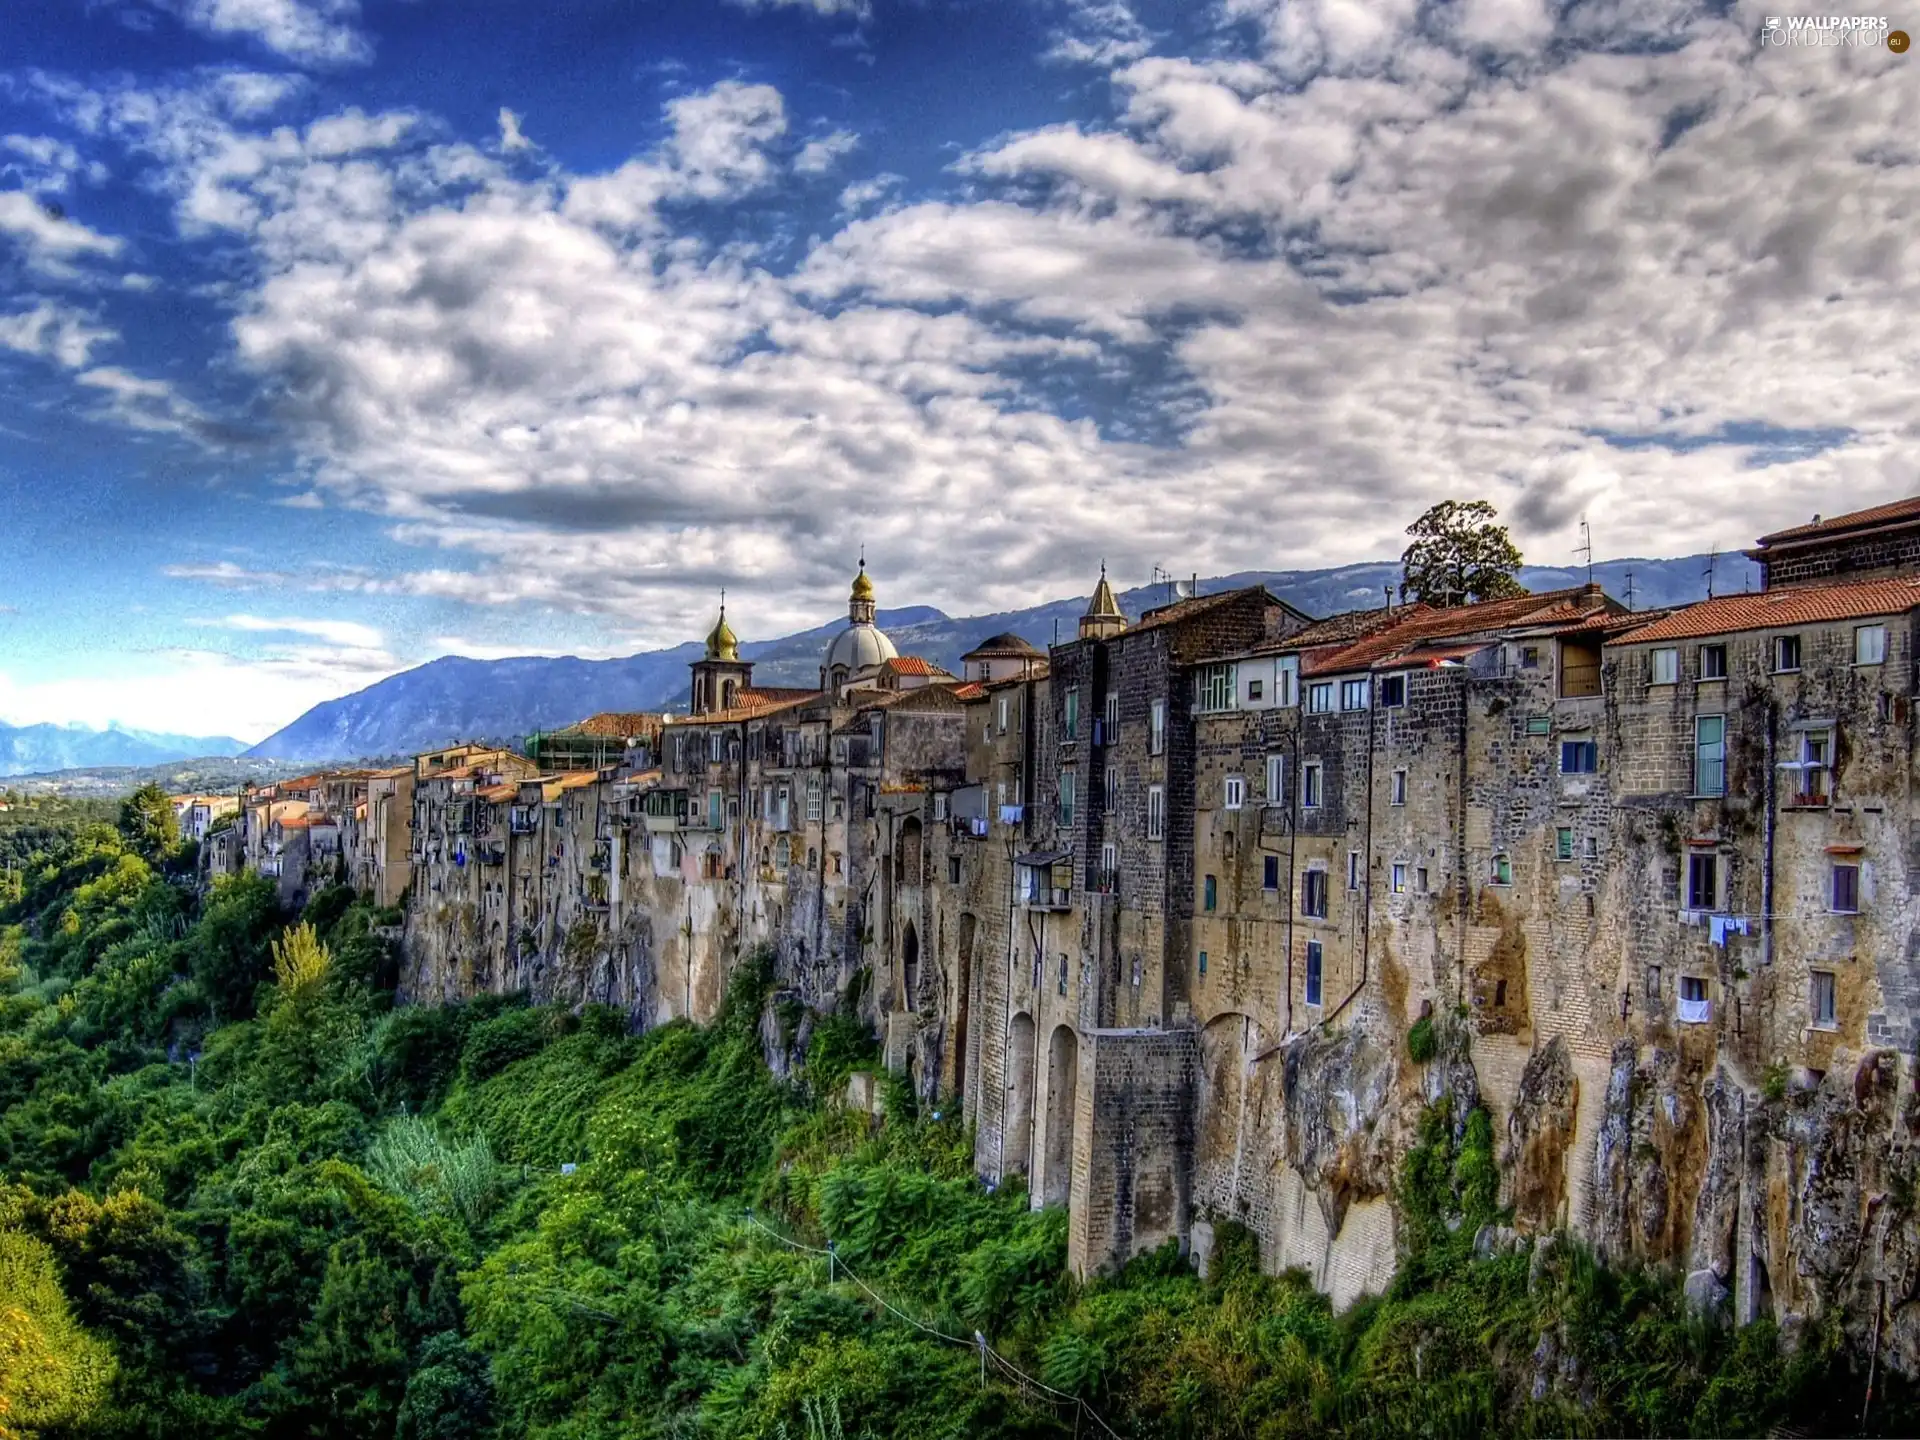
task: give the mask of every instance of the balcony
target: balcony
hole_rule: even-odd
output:
[[[1050,887],[1036,887],[1023,892],[1021,896],[1021,904],[1025,909],[1049,912],[1063,912],[1071,909],[1071,892],[1066,889]]]
[[[1089,888],[1091,892],[1104,895],[1118,895],[1120,888],[1120,871],[1114,870],[1096,870],[1090,878]]]

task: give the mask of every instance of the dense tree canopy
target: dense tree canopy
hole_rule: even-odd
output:
[[[1497,511],[1489,502],[1448,500],[1432,506],[1406,530],[1413,538],[1402,557],[1401,597],[1443,607],[1526,594],[1515,577],[1523,561],[1505,526],[1497,524]]]
[[[165,876],[174,861],[137,827],[124,834],[77,818],[29,864],[21,898],[0,910],[0,1430],[47,1437],[353,1437],[357,1440],[603,1440],[639,1436],[750,1440],[1015,1436],[1229,1437],[1761,1432],[1782,1421],[1831,1430],[1857,1423],[1861,1377],[1818,1325],[1784,1358],[1765,1324],[1732,1335],[1690,1323],[1671,1278],[1604,1271],[1576,1248],[1475,1259],[1474,1236],[1503,1218],[1488,1116],[1431,1110],[1403,1172],[1403,1266],[1390,1294],[1339,1315],[1298,1276],[1263,1276],[1251,1236],[1220,1216],[1207,1280],[1171,1248],[1086,1286],[1067,1275],[1065,1213],[1029,1210],[1017,1184],[990,1194],[970,1173],[971,1139],[948,1106],[936,1122],[896,1083],[883,1122],[822,1102],[875,1053],[865,1028],[846,1016],[815,1017],[805,1073],[788,1083],[769,1073],[759,1047],[768,962],[743,960],[720,1022],[631,1034],[625,1016],[591,1006],[577,1014],[498,996],[438,1009],[394,1009],[385,915],[348,893],[322,893],[301,918],[280,914],[264,881],[234,878],[197,900]],[[1910,1433],[1915,1412],[1882,1372],[1872,1418],[1886,1433]],[[1049,1391],[1014,1383],[997,1361],[982,1383],[973,1332]]]
[[[148,860],[156,860],[172,851],[179,842],[178,820],[172,802],[166,792],[156,784],[147,784],[134,791],[122,804],[119,816],[119,829],[131,848]]]

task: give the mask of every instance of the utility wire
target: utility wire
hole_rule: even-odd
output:
[[[825,1248],[811,1246],[781,1234],[758,1219],[749,1208],[745,1213],[747,1223],[790,1249],[828,1257],[831,1265],[835,1267],[885,1310],[919,1330],[942,1340],[977,1352],[1007,1372],[1025,1390],[1036,1392],[1032,1397],[1054,1405],[1073,1405],[1115,1440],[1121,1440],[1120,1435],[1082,1398],[1054,1388],[1026,1373],[997,1351],[977,1331],[974,1340],[950,1334],[925,1323],[895,1306],[858,1276],[835,1251],[831,1243]]]

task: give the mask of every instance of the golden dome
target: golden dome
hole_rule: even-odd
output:
[[[738,661],[737,638],[727,623],[723,603],[717,624],[706,638],[705,658],[709,660]]]
[[[854,601],[869,602],[874,599],[874,586],[864,569],[864,563],[853,581],[850,598]]]

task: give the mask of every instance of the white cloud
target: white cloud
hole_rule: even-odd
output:
[[[23,190],[0,191],[0,238],[10,238],[22,248],[29,266],[54,277],[74,274],[73,260],[89,256],[112,257],[124,248],[121,239],[104,235],[70,219],[56,209]]]
[[[734,4],[746,10],[790,8],[808,10],[824,17],[846,16],[865,19],[870,13],[869,0],[729,0]]]
[[[509,152],[534,148],[534,143],[525,136],[521,129],[521,117],[509,108],[501,107],[498,113],[501,150]]]
[[[228,589],[243,590],[276,587],[289,579],[285,572],[249,569],[230,561],[174,564],[163,567],[162,573],[170,578],[193,580]]]
[[[0,314],[0,347],[33,356],[52,360],[64,367],[77,370],[87,365],[92,348],[118,340],[117,332],[94,322],[90,316],[65,306],[43,301],[30,310]]]
[[[233,328],[237,361],[276,397],[324,501],[376,510],[424,558],[402,574],[304,571],[284,583],[314,589],[584,611],[637,623],[636,643],[667,644],[701,633],[723,582],[742,633],[772,634],[834,614],[863,540],[886,602],[978,612],[1057,594],[1108,556],[1117,575],[1338,563],[1398,552],[1405,523],[1436,498],[1484,495],[1503,506],[1538,560],[1566,559],[1581,506],[1593,511],[1601,553],[1674,553],[1806,517],[1809,491],[1864,503],[1915,489],[1909,431],[1920,392],[1920,345],[1903,321],[1920,299],[1920,170],[1907,129],[1920,71],[1884,54],[1756,51],[1745,23],[1636,11],[1620,23],[1673,37],[1678,49],[1587,53],[1519,4],[1476,4],[1431,27],[1404,5],[1236,3],[1260,38],[1247,54],[1140,59],[1113,72],[1119,106],[1105,124],[1051,125],[1008,136],[955,166],[964,193],[875,211],[892,177],[848,185],[843,219],[790,275],[768,268],[750,244],[711,244],[683,216],[792,185],[810,125],[772,87],[730,83],[674,101],[666,140],[605,174],[525,173],[412,117],[354,116],[354,147],[269,122],[268,88],[105,99],[99,125],[160,157],[187,234],[218,227],[255,261]],[[1714,438],[1753,424],[1847,430],[1828,453],[1780,463],[1753,445],[1649,446],[1647,432]],[[178,577],[255,584],[240,569]]]
[[[800,151],[794,161],[794,169],[801,174],[820,174],[830,169],[842,158],[858,148],[858,137],[848,130],[837,130],[827,135],[808,142]]]
[[[359,623],[321,618],[270,618],[241,613],[215,619],[204,619],[191,623],[251,633],[300,635],[322,640],[347,650],[379,652],[385,642],[380,630]]]
[[[156,432],[195,434],[206,419],[204,413],[167,382],[138,375],[116,366],[104,366],[81,371],[75,378],[82,385],[105,393],[104,414],[132,428]]]
[[[365,63],[373,57],[371,44],[355,25],[359,17],[359,0],[172,0],[172,8],[189,26],[216,37],[249,37],[272,51],[298,63],[324,66]]]

